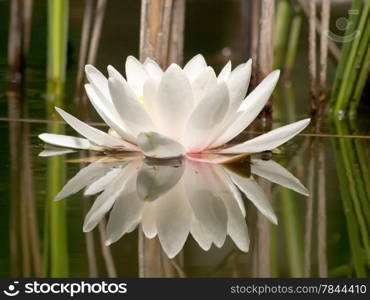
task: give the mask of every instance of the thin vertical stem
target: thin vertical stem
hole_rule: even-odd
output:
[[[326,194],[325,157],[325,151],[324,142],[325,141],[321,140],[319,145],[318,166],[318,213],[317,217],[318,221],[318,232],[317,236],[318,240],[318,265],[319,277],[328,277],[328,272],[326,246]]]
[[[289,34],[289,30],[291,11],[291,5],[289,0],[280,0],[277,5],[277,9],[275,25],[274,38],[274,69],[278,69],[282,68],[285,51],[286,46]]]
[[[95,21],[92,29],[91,38],[88,57],[87,62],[88,64],[92,64],[95,62],[99,44],[101,33],[101,31],[103,24],[105,13],[106,8],[107,0],[98,0],[95,13]]]
[[[310,0],[309,3],[309,59],[308,57],[309,65],[309,74],[310,86],[311,108],[312,111],[316,111],[317,107],[316,99],[317,101],[316,88],[317,79],[316,60],[316,0]]]
[[[324,101],[326,98],[326,92],[327,88],[326,84],[327,78],[327,74],[328,52],[328,46],[329,28],[330,14],[331,0],[321,0],[321,6],[322,4],[321,13],[321,25],[320,48],[320,70],[319,75],[320,97],[320,101]]]
[[[251,19],[251,40],[250,45],[251,49],[250,50],[252,61],[252,80],[251,84],[253,89],[256,85],[257,87],[258,79],[258,72],[257,68],[258,64],[258,58],[259,36],[259,31],[260,9],[260,0],[252,0]]]
[[[169,46],[169,50],[167,65],[172,63],[176,63],[182,65],[183,61],[184,39],[185,16],[186,0],[174,0],[171,18],[172,21],[170,31]]]
[[[86,62],[90,32],[93,14],[93,10],[94,0],[85,0],[85,4],[83,21],[81,38],[79,56],[78,71],[77,69],[76,84],[75,88],[76,90],[76,98],[79,98],[81,96],[83,76],[84,72],[84,66]]]

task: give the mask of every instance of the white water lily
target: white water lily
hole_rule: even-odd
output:
[[[123,161],[106,161],[108,156],[104,156],[78,172],[63,188],[54,199],[60,200],[83,189],[86,196],[97,195],[96,199],[85,218],[83,229],[86,232],[92,231],[105,215],[109,213],[106,244],[109,245],[117,241],[124,235],[134,230],[140,224],[145,236],[150,239],[157,236],[166,254],[171,258],[179,254],[190,233],[201,248],[207,252],[213,244],[217,247],[222,247],[228,235],[241,251],[248,252],[250,242],[246,220],[246,212],[242,195],[243,193],[263,215],[273,223],[277,225],[277,219],[268,197],[255,179],[255,175],[293,190],[304,195],[308,194],[307,189],[287,170],[275,162],[252,158],[248,172],[237,173],[223,165],[217,164],[203,157],[201,162],[187,159],[163,160],[144,159],[140,156],[125,157]],[[249,168],[249,161],[243,164]]]
[[[270,97],[279,78],[279,71],[272,71],[245,99],[251,75],[251,59],[232,70],[230,61],[223,69],[217,77],[213,69],[207,65],[202,55],[196,55],[182,68],[173,63],[164,71],[152,59],[147,59],[143,64],[130,55],[126,61],[126,80],[113,66],[108,66],[109,79],[90,64],[85,67],[86,75],[89,83],[85,85],[87,94],[96,111],[110,128],[107,133],[92,127],[59,108],[55,108],[63,119],[84,138],[44,133],[39,135],[40,139],[52,145],[76,149],[88,149],[96,151],[142,151],[147,157],[162,158],[178,157],[186,154],[208,152],[231,154],[252,153],[271,150],[281,145],[302,131],[309,123],[310,119],[302,120],[279,128],[242,143],[231,146],[224,146],[248,127],[261,111]]]

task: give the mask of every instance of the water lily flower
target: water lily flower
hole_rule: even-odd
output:
[[[44,133],[38,136],[45,142],[52,145],[75,149],[87,149],[97,151],[141,151],[145,156],[157,158],[171,158],[193,153],[213,152],[234,155],[272,150],[284,143],[299,133],[308,125],[310,120],[306,119],[278,128],[249,140],[233,146],[224,146],[249,126],[262,110],[272,93],[279,77],[279,70],[272,72],[245,98],[251,75],[251,59],[231,70],[231,62],[227,63],[217,77],[213,68],[207,65],[202,55],[196,55],[182,68],[172,63],[164,72],[156,62],[148,58],[143,64],[130,55],[126,61],[126,79],[113,66],[108,66],[108,78],[90,64],[85,67],[86,75],[89,82],[85,87],[88,96],[93,106],[104,121],[110,128],[108,133],[92,127],[59,108],[55,108],[63,119],[84,138]]]
[[[145,159],[141,156],[124,156],[118,161],[106,158],[110,156],[103,156],[82,169],[64,186],[55,199],[60,200],[83,189],[86,196],[98,195],[85,218],[83,229],[86,233],[93,230],[105,215],[109,213],[109,219],[107,225],[106,244],[109,245],[117,241],[124,235],[136,229],[140,223],[145,236],[150,239],[157,236],[165,253],[171,258],[181,251],[190,233],[203,250],[208,251],[213,244],[217,247],[222,247],[226,239],[226,235],[230,237],[241,251],[248,252],[250,242],[245,218],[246,214],[243,193],[263,215],[273,223],[277,225],[277,217],[274,212],[269,199],[257,182],[255,176],[261,177],[305,195],[309,192],[290,172],[275,162],[252,158],[247,172],[237,173],[223,165],[213,163],[211,157],[209,162],[203,162],[180,158],[174,161]]]

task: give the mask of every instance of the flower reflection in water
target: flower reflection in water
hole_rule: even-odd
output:
[[[182,249],[190,233],[202,249],[209,250],[212,244],[222,247],[228,234],[240,250],[247,252],[249,248],[249,240],[243,194],[272,223],[277,224],[277,218],[268,198],[255,179],[255,175],[303,194],[307,196],[307,190],[292,174],[276,162],[247,156],[242,158],[240,162],[228,161],[226,156],[207,155],[168,160],[160,160],[146,159],[141,156],[105,156],[97,159],[77,173],[63,188],[55,198],[60,200],[83,189],[86,196],[98,195],[85,219],[83,229],[86,233],[93,230],[106,214],[109,213],[106,244],[110,245],[118,240],[125,234],[134,231],[139,224],[148,239],[158,236],[161,246],[169,258],[176,256]]]

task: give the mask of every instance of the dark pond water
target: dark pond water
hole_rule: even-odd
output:
[[[9,1],[0,1],[0,137],[1,141],[0,222],[0,276],[57,276],[80,277],[92,276],[245,277],[339,277],[366,277],[369,273],[370,250],[369,233],[370,213],[369,150],[369,121],[365,113],[352,120],[331,120],[328,115],[279,149],[278,153],[253,156],[250,160],[231,166],[197,163],[184,160],[165,164],[136,157],[98,157],[93,153],[82,151],[51,157],[41,157],[44,146],[37,136],[60,123],[47,120],[45,100],[46,24],[46,1],[36,1],[29,56],[22,87],[12,85],[7,79],[7,57],[6,53]],[[209,63],[219,69],[226,59],[221,53],[223,48],[230,47],[235,65],[245,59],[242,48],[237,41],[241,33],[235,4],[227,6],[222,0],[216,9],[209,0],[198,6],[189,0],[185,45],[185,58],[201,51]],[[139,1],[109,1],[96,65],[102,70],[107,65],[123,66],[124,57],[138,52]],[[274,127],[307,117],[308,105],[306,51],[302,50],[290,84],[282,82],[275,93]],[[64,101],[66,110],[73,113],[77,110],[73,102],[83,2],[73,0],[69,33],[69,63]],[[244,133],[242,137],[251,137],[261,132],[260,125],[258,121]],[[89,108],[89,121],[101,122],[93,111]],[[63,187],[64,199],[53,201]],[[208,23],[201,19],[205,12],[209,12]],[[67,125],[66,134],[76,135]]]

